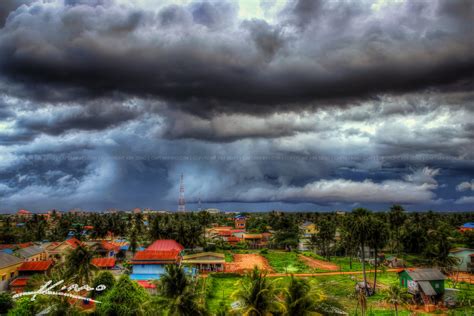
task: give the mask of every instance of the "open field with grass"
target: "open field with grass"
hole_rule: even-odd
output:
[[[314,269],[309,268],[298,256],[297,252],[272,251],[267,251],[269,252],[261,254],[267,259],[269,264],[275,272],[280,273],[311,273]]]
[[[336,300],[343,310],[352,315],[356,315],[357,299],[355,293],[355,284],[363,278],[361,274],[355,275],[340,275],[307,277],[313,287],[322,299],[330,300]],[[232,276],[221,277],[212,275],[208,279],[206,291],[207,290],[206,305],[211,313],[216,313],[221,302],[227,306],[236,300],[231,295],[238,287],[238,282],[244,277]],[[397,273],[389,272],[377,274],[377,293],[373,296],[367,298],[368,311],[367,315],[395,315],[390,306],[385,301],[385,291],[393,284],[399,284]],[[436,314],[453,315],[472,315],[472,311],[467,308],[459,308],[457,309],[437,312]],[[289,281],[289,277],[279,277],[274,278],[276,287],[282,289],[286,287]],[[463,293],[474,295],[474,286],[466,285],[460,288]],[[412,312],[404,308],[400,308],[399,315],[409,316]],[[424,313],[420,308],[416,315],[421,316],[434,314]],[[373,273],[368,273],[367,276],[372,283],[373,277]]]

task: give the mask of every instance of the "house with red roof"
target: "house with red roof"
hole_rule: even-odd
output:
[[[101,257],[110,257],[114,258],[119,252],[120,250],[120,246],[113,242],[105,241],[107,240],[103,240],[98,242],[97,243],[96,241],[92,247],[93,251]]]
[[[93,258],[90,263],[99,269],[104,269],[106,270],[111,269],[115,267],[116,259],[112,257],[108,257],[110,258]]]
[[[179,264],[183,255],[184,247],[174,240],[157,240],[144,250],[136,253],[131,262],[132,264],[132,273],[130,276],[131,280],[144,281],[158,279],[164,273],[166,265],[175,264]]]
[[[39,274],[44,274],[48,272],[52,267],[54,263],[53,260],[42,260],[40,261],[26,261],[21,264],[17,269],[18,275],[16,278],[11,281],[9,285],[12,292],[17,293],[23,292],[24,288],[27,284],[28,280],[34,275]]]
[[[79,245],[83,244],[81,241],[74,237],[59,243],[55,242],[48,244],[44,246],[49,258],[56,260],[59,260],[64,261],[65,255],[70,251],[76,249]]]
[[[18,277],[13,280],[10,284],[10,288],[12,292],[16,293],[20,293],[24,291],[25,286],[27,285],[28,281],[33,275],[40,274],[44,274],[48,273],[54,264],[54,260],[42,260],[40,261],[27,261],[22,263],[18,270]]]

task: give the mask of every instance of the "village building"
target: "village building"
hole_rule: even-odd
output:
[[[15,250],[15,255],[25,260],[26,261],[41,261],[46,260],[48,256],[46,251],[42,248],[38,246],[33,245],[25,248],[21,248],[16,251]]]
[[[116,259],[112,257],[103,257],[101,258],[94,258],[91,260],[91,264],[97,268],[101,270],[109,270],[114,268],[116,264]]]
[[[129,277],[133,280],[150,280],[159,279],[161,275],[165,272],[166,265],[173,264],[178,264],[180,263],[184,248],[181,244],[173,240],[157,240],[144,250],[137,252],[131,261],[132,267],[132,273]]]
[[[445,275],[440,270],[431,268],[425,268],[421,269],[405,269],[399,272],[400,286],[407,289],[410,294],[414,295],[415,299],[422,302],[428,306],[433,306],[442,299],[445,289]]]
[[[120,246],[116,244],[113,242],[103,240],[101,241],[91,243],[91,249],[97,254],[101,257],[110,257],[114,258],[120,251]]]
[[[225,263],[225,255],[220,253],[208,252],[201,253],[193,254],[183,256],[181,263],[186,266],[194,267],[201,272],[223,272]]]
[[[451,250],[450,251],[450,256],[456,257],[459,261],[457,265],[455,266],[455,270],[462,272],[474,272],[474,260],[473,262],[474,256],[474,249],[466,248],[456,248]]]
[[[32,217],[34,215],[31,212],[23,209],[22,209],[17,212],[17,217],[18,215],[19,220],[26,220]]]
[[[50,258],[57,261],[64,261],[66,256],[69,251],[76,249],[79,245],[84,244],[76,238],[73,237],[62,242],[57,243],[59,242],[48,243],[44,244],[43,247],[46,251],[48,258]]]
[[[52,267],[54,263],[53,260],[44,260],[40,261],[33,261],[23,262],[18,269],[18,277],[13,280],[10,284],[10,288],[12,292],[17,293],[23,292],[26,285],[27,285],[28,281],[33,275],[40,274],[46,274]]]
[[[302,251],[306,251],[311,249],[311,245],[310,240],[311,236],[317,234],[318,230],[316,224],[307,221],[300,225],[299,228],[302,234],[298,244],[298,250]]]
[[[236,215],[234,219],[234,224],[236,229],[246,229],[246,217],[242,215]]]
[[[5,291],[8,287],[11,280],[18,276],[18,268],[23,264],[23,260],[15,256],[2,252],[0,252],[0,291]]]
[[[468,222],[464,224],[460,227],[459,226],[459,231],[461,232],[470,231],[474,231],[474,222]]]

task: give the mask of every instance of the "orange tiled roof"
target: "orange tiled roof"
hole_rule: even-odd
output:
[[[46,260],[42,261],[34,261],[24,262],[18,269],[18,271],[45,271],[49,269],[53,263],[53,261],[51,260]]]
[[[159,260],[166,261],[175,261],[177,260],[179,255],[179,251],[174,250],[168,251],[156,251],[146,250],[144,251],[140,251],[136,253],[132,260],[133,261],[154,261],[152,260],[161,261]]]
[[[229,237],[227,239],[228,242],[239,242],[241,239],[237,237],[233,236]]]
[[[97,267],[102,268],[111,268],[115,266],[116,259],[114,258],[93,258],[91,261],[92,264]]]
[[[106,250],[114,250],[119,251],[121,247],[113,243],[106,241],[102,241],[101,244],[102,248]]]
[[[28,279],[29,278],[17,278],[11,282],[10,285],[10,286],[17,287],[23,287],[27,285]]]
[[[67,243],[73,247],[74,249],[78,247],[78,246],[82,244],[83,243],[76,238],[74,237],[72,238],[71,238],[67,240],[66,239],[66,243]]]
[[[30,214],[32,213],[26,210],[22,209],[23,210],[19,210],[18,213],[18,214],[25,215]]]

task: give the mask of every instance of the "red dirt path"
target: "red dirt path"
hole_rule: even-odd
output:
[[[338,271],[339,267],[336,265],[330,262],[320,260],[302,255],[299,255],[299,258],[309,266],[309,267],[319,269],[333,271]]]
[[[258,254],[234,254],[233,259],[234,257],[234,262],[225,263],[225,271],[228,272],[243,273],[252,270],[256,265],[260,269],[269,272],[273,272],[273,271],[268,262],[264,257]]]

